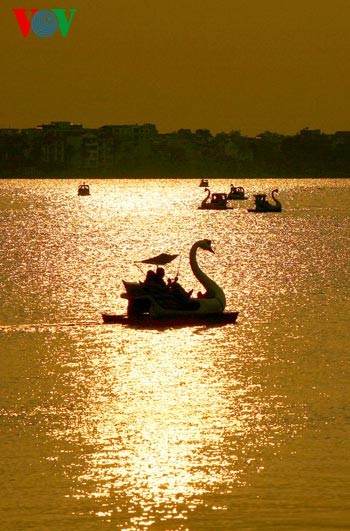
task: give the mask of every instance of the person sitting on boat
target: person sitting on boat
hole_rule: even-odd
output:
[[[161,290],[165,289],[167,290],[168,288],[164,280],[164,278],[165,272],[163,268],[157,267],[156,273],[152,270],[148,270],[146,276],[145,280],[143,283],[144,286],[149,287],[156,288],[157,290],[161,289]]]
[[[145,279],[143,283],[143,284],[147,285],[149,284],[153,284],[157,282],[156,273],[152,270],[151,269],[147,271]]]
[[[199,306],[199,302],[191,298],[192,292],[193,294],[193,289],[187,292],[178,282],[178,277],[175,277],[174,281],[168,281],[170,292],[177,304],[179,304],[180,308],[187,310],[196,310]]]
[[[203,293],[199,291],[197,294],[197,298],[200,299],[205,299],[209,297],[209,294],[207,292]]]
[[[168,279],[168,285],[170,290],[174,296],[175,298],[187,301],[191,296],[193,292],[193,289],[187,292],[180,284],[178,281],[178,277],[176,276],[172,282],[171,279]]]
[[[160,267],[157,267],[155,275],[155,280],[161,287],[166,288],[167,286],[164,279],[165,273],[165,272],[164,268]]]

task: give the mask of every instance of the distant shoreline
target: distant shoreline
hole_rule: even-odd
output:
[[[338,131],[333,135],[327,135],[318,130],[303,129],[293,137],[267,131],[253,138],[242,136],[240,132],[220,133],[213,136],[209,130],[199,129],[194,132],[184,129],[168,134],[159,134],[155,124],[107,126],[92,130],[69,122],[52,122],[30,130],[20,130],[0,129],[0,178],[64,178],[143,179],[176,178],[191,179],[200,178],[217,179],[278,178],[282,175],[286,178],[327,178],[331,175],[335,178],[350,178],[350,131]]]

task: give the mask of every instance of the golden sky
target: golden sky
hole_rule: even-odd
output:
[[[30,127],[53,120],[64,120],[81,123],[86,127],[98,127],[106,124],[155,123],[160,133],[184,128],[208,128],[213,132],[239,130],[246,136],[268,130],[292,135],[305,126],[329,133],[350,128],[350,0],[177,0],[68,0],[2,0],[0,41],[1,81],[0,127]],[[64,38],[58,32],[46,40],[31,33],[24,39],[13,13],[12,8],[77,8],[68,37]]]

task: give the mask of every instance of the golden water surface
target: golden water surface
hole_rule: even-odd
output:
[[[205,194],[197,180],[90,180],[91,197],[77,197],[78,180],[8,180],[0,182],[0,529],[13,531],[176,530],[309,531],[350,529],[350,484],[349,229],[350,180],[247,180],[234,183],[245,187],[249,201],[233,203],[232,211],[197,210]],[[119,296],[123,289],[122,280],[141,281],[146,270],[134,262],[164,252],[180,254],[166,269],[167,276],[177,275],[185,289],[201,290],[189,267],[188,253],[194,241],[205,238],[212,240],[215,255],[198,250],[199,266],[225,290],[228,311],[239,311],[238,324],[223,326],[161,327],[156,329],[102,324],[101,311],[125,313],[126,301]],[[283,210],[282,214],[248,214],[254,192],[269,192],[278,187]],[[212,192],[228,192],[231,183],[227,179],[211,181]]]

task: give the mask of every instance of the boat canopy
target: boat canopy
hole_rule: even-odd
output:
[[[142,263],[156,265],[164,265],[169,263],[179,256],[178,254],[170,254],[162,253],[154,257],[140,261],[136,261],[135,263]]]

